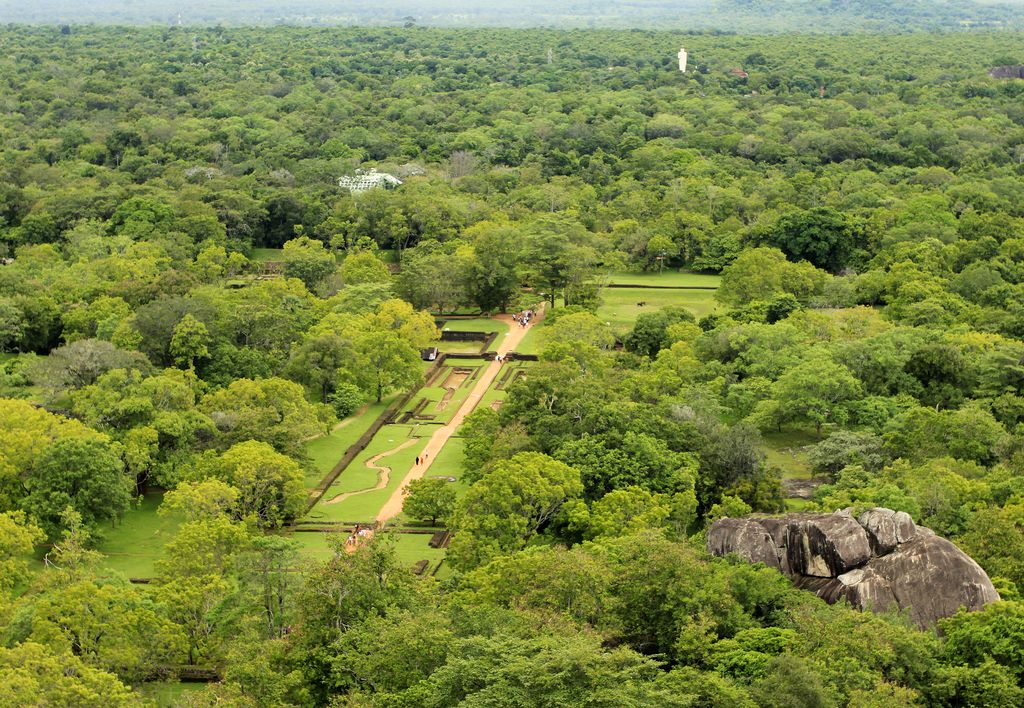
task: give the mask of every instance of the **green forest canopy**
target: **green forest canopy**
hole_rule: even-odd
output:
[[[991,66],[1021,62],[1020,35],[687,36],[691,71],[677,70],[678,34],[663,32],[393,29],[9,27],[0,30],[0,243],[0,386],[0,678],[22,702],[134,704],[132,688],[197,667],[222,672],[198,701],[259,705],[486,705],[695,705],[1018,705],[1024,697],[1020,659],[1024,638],[1024,202],[1024,82],[988,78]],[[313,563],[281,531],[302,513],[310,464],[304,444],[365,404],[415,387],[423,371],[418,352],[439,338],[432,313],[489,313],[534,305],[541,294],[551,301],[535,364],[509,387],[501,408],[476,411],[461,429],[463,488],[444,512],[453,534],[446,581],[416,580],[385,540]],[[941,636],[913,628],[902,618],[827,606],[771,571],[706,556],[701,532],[716,517],[784,510],[789,469],[774,440],[792,440],[818,484],[806,509],[888,505],[955,541],[990,573],[1004,601],[943,621]],[[93,547],[147,484],[167,489],[163,510],[182,520],[145,586],[105,569]],[[698,319],[687,307],[637,308],[627,332],[615,332],[601,316],[609,274],[683,269],[721,275],[714,311]],[[362,166],[402,175],[401,189],[347,195],[336,180]]]

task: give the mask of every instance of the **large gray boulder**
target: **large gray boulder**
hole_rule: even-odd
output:
[[[820,577],[835,577],[864,564],[871,556],[871,548],[866,531],[858,522],[849,516],[840,514],[801,514],[790,517],[787,528],[786,553],[792,573]]]
[[[789,576],[797,586],[813,592],[831,604],[844,600],[860,610],[886,611],[892,608],[905,609],[918,625],[925,628],[963,608],[973,611],[999,598],[989,578],[976,562],[949,541],[935,535],[930,529],[916,526],[907,513],[874,507],[853,518],[846,510],[830,514],[791,514],[779,517],[752,516],[739,519],[723,519],[712,524],[707,533],[708,551],[717,556],[735,554],[752,563],[762,563]]]
[[[726,518],[712,525],[707,534],[707,545],[710,552],[718,557],[733,553],[752,563],[762,563],[767,566],[788,573],[788,565],[783,567],[780,549],[764,526],[755,519],[747,518],[732,519]]]

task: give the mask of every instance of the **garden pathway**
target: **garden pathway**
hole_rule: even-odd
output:
[[[492,361],[482,373],[475,385],[449,423],[441,427],[431,436],[424,450],[425,461],[412,467],[401,484],[379,511],[376,520],[380,526],[401,513],[403,505],[405,489],[410,482],[424,476],[444,446],[469,414],[474,410],[499,373],[503,364],[498,361]],[[542,318],[542,310],[528,327],[522,327],[512,319],[512,315],[499,315],[492,318],[509,325],[509,332],[501,338],[496,350],[498,354],[503,356],[516,348],[526,334]]]
[[[364,462],[367,468],[377,471],[377,481],[374,486],[339,494],[328,500],[321,502],[328,505],[338,503],[348,498],[385,488],[389,483],[392,470],[391,466],[383,466],[376,464],[382,459],[420,442],[415,438],[406,441],[392,449],[372,457]]]

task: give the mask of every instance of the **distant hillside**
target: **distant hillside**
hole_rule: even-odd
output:
[[[982,3],[963,0],[395,0],[384,3],[372,0],[95,0],[0,0],[0,22],[63,24],[98,23],[129,24],[242,25],[267,24],[338,25],[528,26],[650,28],[747,33],[780,32],[820,33],[1024,28],[1021,1]]]

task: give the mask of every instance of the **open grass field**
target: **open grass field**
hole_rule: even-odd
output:
[[[395,544],[395,551],[397,559],[405,566],[411,566],[421,560],[428,560],[432,569],[445,555],[445,550],[432,548],[429,546],[430,534],[410,534],[390,533],[389,540]]]
[[[146,578],[155,576],[155,563],[163,556],[163,547],[173,536],[182,522],[179,515],[158,515],[157,510],[163,500],[163,492],[146,494],[139,506],[129,511],[117,527],[103,529],[104,537],[97,549],[106,556],[104,566],[109,569],[120,572],[131,578]]]
[[[341,521],[372,522],[380,509],[400,484],[425,446],[432,426],[400,425],[389,425],[383,427],[371,442],[346,469],[305,517],[305,521]],[[392,468],[387,480],[381,488],[373,489],[381,480],[380,471],[366,467],[366,462],[379,455],[383,455],[376,464]],[[361,492],[335,503],[329,502],[339,495],[354,492]],[[401,449],[396,449],[411,440],[415,443]]]
[[[304,481],[307,489],[312,489],[334,466],[344,454],[367,430],[398,395],[393,395],[378,403],[373,403],[364,410],[349,417],[327,435],[309,441],[306,445],[306,452],[311,457],[312,468],[308,470]]]
[[[484,342],[480,341],[468,341],[464,342],[456,341],[444,341],[438,340],[430,345],[438,348],[442,352],[449,353],[472,354],[476,354],[480,353]]]
[[[277,261],[281,260],[283,253],[283,249],[273,248],[253,248],[250,260],[257,262]]]
[[[670,287],[695,287],[718,288],[720,283],[720,276],[716,275],[685,272],[671,269],[660,272],[615,272],[610,275],[610,284],[628,284]]]
[[[288,537],[297,544],[299,554],[302,559],[316,561],[325,561],[332,557],[334,552],[330,544],[331,538],[343,542],[350,532],[349,528],[340,527],[338,532],[293,532]]]
[[[142,698],[147,701],[146,705],[154,705],[158,708],[170,708],[181,705],[183,700],[187,699],[191,694],[195,694],[207,687],[202,683],[171,681],[164,682],[156,682],[144,683],[137,689]]]
[[[543,331],[543,327],[534,325],[530,328],[524,337],[516,348],[516,352],[524,354],[538,354],[540,346],[542,342],[542,337],[539,333]]]
[[[420,534],[386,533],[388,540],[395,544],[396,557],[402,565],[410,567],[420,560],[429,560],[431,569],[445,556],[445,549],[436,549],[429,546],[430,534]],[[334,552],[331,546],[331,539],[344,541],[351,529],[346,528],[338,532],[294,532],[291,537],[299,546],[301,556],[307,560],[322,561],[329,560]]]
[[[819,442],[812,429],[794,428],[787,429],[780,433],[776,432],[764,433],[762,436],[765,444],[766,460],[769,466],[776,466],[782,470],[784,479],[810,479],[813,475],[808,457],[804,448]]]
[[[489,318],[483,317],[481,318],[451,319],[443,320],[439,328],[455,331],[490,332],[499,332],[500,335],[508,332],[508,326],[506,323]]]
[[[597,313],[598,317],[608,323],[616,334],[621,335],[631,330],[638,314],[653,312],[670,305],[682,306],[689,309],[697,319],[711,313],[716,307],[713,290],[663,290],[636,288],[605,288],[601,294],[602,304]]]

